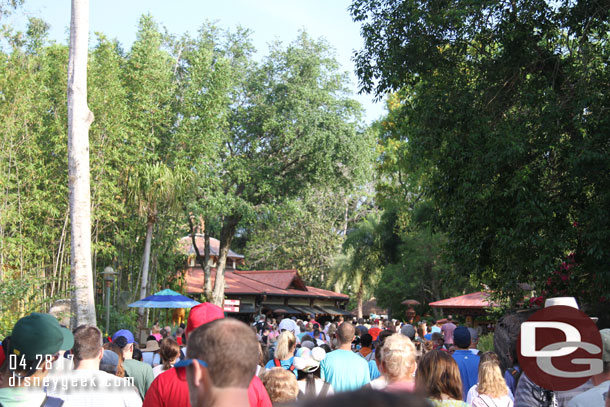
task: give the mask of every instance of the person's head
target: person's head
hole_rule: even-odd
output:
[[[3,348],[6,352],[4,365],[12,374],[21,377],[44,378],[49,372],[49,364],[40,362],[57,360],[60,350],[67,350],[72,348],[74,341],[72,333],[67,328],[62,328],[54,317],[48,314],[33,313],[18,320],[14,326],[10,337],[3,340]],[[22,385],[16,382],[16,386]]]
[[[473,328],[468,328],[471,338],[471,342],[469,347],[472,349],[476,349],[476,348],[478,344],[478,340],[479,340],[477,331]]]
[[[79,366],[83,361],[92,360],[90,361],[97,360],[97,364],[102,359],[103,353],[103,344],[101,331],[96,326],[91,326],[81,325],[74,330],[74,345],[72,351],[74,358],[75,366]]]
[[[187,345],[187,359],[179,362],[174,366],[177,368],[186,367],[190,398],[192,406],[199,406],[198,400],[202,400],[206,397],[214,397],[215,392],[231,389],[241,389],[246,391],[255,373],[258,360],[258,341],[255,334],[249,326],[238,320],[228,318],[226,319],[219,319],[203,325],[190,332]]]
[[[370,348],[372,344],[373,340],[372,336],[370,334],[366,333],[361,336],[361,340],[360,340],[362,347],[366,347]]]
[[[190,310],[187,322],[187,324],[185,333],[187,341],[190,333],[197,328],[203,325],[218,319],[224,319],[224,313],[223,309],[216,305],[205,302],[197,305]]]
[[[431,337],[431,341],[437,346],[443,346],[444,344],[444,339],[442,334],[438,332],[434,332]]]
[[[458,326],[454,331],[453,337],[454,341],[454,345],[459,349],[469,349],[471,342],[471,336],[469,331],[467,327],[463,326]]]
[[[414,345],[410,339],[406,336],[401,334],[393,334],[385,340],[381,350],[381,364],[382,370],[389,382],[402,381],[408,381],[413,379],[413,374],[416,367],[416,350]]]
[[[115,352],[106,349],[102,349],[102,357],[99,364],[99,370],[109,373],[113,375],[117,375],[117,372],[120,361],[119,356]]]
[[[479,378],[477,391],[481,394],[486,395],[492,398],[496,398],[504,396],[508,394],[508,388],[500,368],[500,362],[498,356],[493,352],[486,352],[481,355],[478,371],[478,378]]]
[[[363,318],[359,318],[357,322],[359,325],[364,325],[364,320]]]
[[[453,320],[452,314],[451,316],[450,314],[447,318],[448,322],[452,322]]]
[[[355,336],[355,329],[352,324],[348,322],[344,322],[337,328],[336,336],[338,340],[340,345],[344,345],[351,344]]]
[[[316,377],[320,377],[320,371],[319,367],[321,362],[326,358],[326,350],[321,347],[315,347],[311,349],[307,348],[300,349],[294,359],[293,365],[299,371],[299,379],[306,377],[307,374],[314,373]]]
[[[124,360],[121,348],[112,342],[108,342],[103,345],[104,352],[104,356],[100,364],[100,369],[115,375],[119,377],[125,377],[125,373],[123,365]],[[106,351],[114,352],[117,356],[117,364],[116,369],[109,363],[108,366],[104,366],[104,359],[106,356]],[[111,356],[108,356],[108,362],[111,362],[110,360]],[[114,372],[110,371],[114,369]]]
[[[141,350],[134,345],[132,356],[132,359],[135,360],[139,361],[143,361],[143,354]]]
[[[457,400],[462,400],[462,382],[458,366],[455,360],[448,353],[438,350],[433,350],[423,355],[419,362],[416,375],[416,388],[427,396],[433,399],[440,399],[442,394],[446,395],[452,399]]]
[[[163,366],[163,370],[167,370],[171,368],[173,364],[179,358],[180,354],[180,347],[177,342],[172,336],[164,338],[161,342],[159,352],[160,360]]]
[[[295,401],[299,393],[299,389],[295,375],[291,372],[280,367],[276,367],[266,371],[262,378],[263,383],[271,401],[273,404],[286,403]]]
[[[393,333],[389,331],[382,331],[378,336],[375,348],[375,360],[379,369],[380,365],[381,367],[381,361],[382,351],[385,340],[389,337],[393,335]]]
[[[415,329],[412,324],[407,324],[403,326],[400,331],[401,334],[407,337],[412,341],[415,339],[416,331],[415,333]]]
[[[161,329],[160,333],[163,339],[171,335],[171,327],[167,326],[162,329]]]
[[[130,330],[122,329],[115,333],[112,337],[112,342],[119,346],[122,350],[123,354],[123,358],[126,360],[133,358],[135,340],[133,335]]]
[[[296,338],[294,334],[290,331],[284,331],[279,335],[274,355],[276,359],[283,360],[288,359],[293,356],[296,346]]]

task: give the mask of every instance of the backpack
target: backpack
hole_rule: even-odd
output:
[[[513,367],[510,367],[506,369],[511,375],[513,378],[515,382],[515,390],[517,386],[522,372],[521,370],[518,370]]]
[[[319,394],[320,395],[316,395],[316,391],[315,378],[313,374],[309,373],[306,378],[306,386],[305,393],[299,390],[298,400],[311,399],[315,398],[316,396],[321,397],[325,397],[327,394],[330,387],[329,383],[325,382]]]
[[[277,367],[282,367],[281,365],[281,361],[279,359],[275,358],[274,359],[274,365]],[[294,364],[291,364],[289,368],[287,370],[291,371],[289,372],[294,372],[295,368]]]

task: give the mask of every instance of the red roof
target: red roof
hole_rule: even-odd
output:
[[[439,308],[486,308],[492,306],[498,306],[498,304],[489,301],[490,294],[486,292],[476,292],[473,293],[451,298],[441,300],[428,304],[432,307]]]
[[[296,270],[245,271],[235,271],[225,270],[225,294],[234,295],[259,295],[263,294],[279,296],[322,298],[336,299],[345,300],[350,299],[348,295],[314,287],[304,285]],[[199,267],[188,268],[185,276],[186,282],[186,294],[197,294],[203,292],[204,277],[203,270]],[[215,278],[215,270],[213,268],[211,277],[213,285]]]

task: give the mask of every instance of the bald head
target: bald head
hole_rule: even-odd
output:
[[[259,357],[259,350],[258,343],[255,333],[244,323],[234,319],[228,318],[216,320],[203,325],[191,332],[188,338],[187,355],[188,359],[199,359],[205,361],[208,365],[208,371],[214,386],[219,388],[232,387],[247,388],[255,373]]]
[[[336,334],[338,339],[341,344],[347,344],[352,342],[354,338],[355,334],[355,328],[352,324],[348,322],[343,322],[339,327]]]

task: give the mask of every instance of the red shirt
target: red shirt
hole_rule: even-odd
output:
[[[155,378],[146,394],[142,407],[191,407],[185,369],[181,369],[171,368]],[[248,388],[248,396],[251,407],[271,407],[272,403],[262,382],[257,376],[254,376]]]

